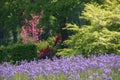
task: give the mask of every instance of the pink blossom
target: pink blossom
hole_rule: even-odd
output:
[[[38,35],[41,35],[43,31],[43,29],[41,28],[37,28],[37,26],[39,23],[39,19],[42,18],[43,12],[43,10],[40,15],[35,15],[31,14],[32,18],[31,20],[25,19],[25,23],[22,27],[22,32],[21,30],[20,36],[22,37],[23,41],[23,43],[32,42],[32,43],[38,41],[38,40],[40,41],[38,37]]]

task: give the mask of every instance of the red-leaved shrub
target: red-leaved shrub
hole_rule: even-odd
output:
[[[51,47],[50,46],[46,46],[48,47],[42,49],[41,51],[40,49],[39,56],[38,58],[41,59],[45,59],[46,57],[51,59],[55,56],[57,51]],[[58,43],[62,42],[62,38],[61,34],[59,34],[55,36],[54,46],[53,46],[54,48],[57,44]]]

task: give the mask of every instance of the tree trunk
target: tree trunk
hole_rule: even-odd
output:
[[[3,45],[3,41],[4,35],[3,31],[0,31],[0,45]]]
[[[3,31],[0,31],[0,40],[3,39]]]
[[[17,38],[18,34],[17,36],[17,31],[12,31],[13,37],[13,43],[15,43],[19,40]]]
[[[66,29],[62,29],[65,28],[67,20],[66,21],[66,17],[63,17],[61,28],[60,32],[62,36],[62,41],[66,40],[68,37],[68,33]]]

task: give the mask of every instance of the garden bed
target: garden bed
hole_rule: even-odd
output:
[[[94,56],[90,56],[89,58],[85,58],[82,56],[81,55],[77,56],[72,56],[68,58],[63,56],[59,59],[55,58],[51,61],[50,59],[41,60],[37,61],[32,61],[28,63],[27,61],[22,61],[20,65],[14,64],[16,65],[13,65],[7,62],[4,62],[4,63],[0,65],[0,80],[34,80],[120,80],[120,55],[116,55],[110,54],[112,55],[102,55],[98,57]]]

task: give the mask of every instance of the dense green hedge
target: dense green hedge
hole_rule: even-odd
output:
[[[15,45],[11,45],[6,47],[1,47],[0,50],[0,62],[8,61],[13,62],[24,60],[25,60],[29,61],[35,59],[33,58],[37,58],[37,49],[35,45],[33,44],[13,44]]]

